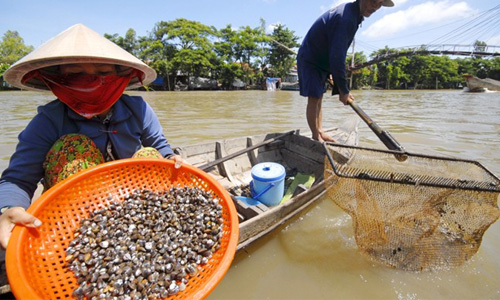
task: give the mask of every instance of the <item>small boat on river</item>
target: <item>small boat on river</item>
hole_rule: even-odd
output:
[[[239,239],[237,249],[241,250],[285,223],[325,195],[325,187],[323,177],[325,158],[325,152],[323,144],[310,138],[310,133],[302,135],[298,129],[283,133],[270,133],[222,140],[177,148],[176,151],[191,164],[207,172],[217,179],[220,184],[230,192],[237,209],[240,224],[239,229]],[[252,179],[251,168],[260,162],[273,162],[282,165],[286,171],[286,180],[284,198],[278,206],[267,206],[261,203],[250,205],[242,200],[237,196],[248,195],[249,185]],[[358,127],[359,119],[354,117],[347,120],[337,128],[326,130],[338,143],[356,145],[358,141]],[[5,294],[10,292],[5,269],[5,252],[0,251],[0,294]]]
[[[298,70],[294,69],[292,71],[285,75],[283,79],[280,84],[280,89],[282,90],[286,90],[299,91],[300,89],[298,76],[297,71]]]
[[[280,86],[281,91],[282,90],[286,90],[299,91],[300,89],[299,83],[297,82],[282,82]]]
[[[500,81],[489,78],[482,79],[472,75],[466,74],[468,75],[463,75],[464,79],[466,80],[467,86],[470,92],[484,92],[488,90],[491,91],[500,91]]]
[[[237,209],[240,224],[238,250],[242,249],[280,226],[323,196],[325,192],[323,177],[325,158],[325,152],[323,144],[310,138],[310,135],[303,135],[296,130],[285,133],[271,133],[230,139],[203,144],[178,148],[178,151],[188,162],[214,176],[231,195]],[[286,169],[285,194],[279,205],[273,206],[267,206],[261,203],[253,205],[239,199],[238,196],[250,197],[249,185],[252,180],[251,168],[261,162],[271,162],[280,164]],[[356,145],[358,140],[357,132],[358,118],[348,120],[338,128],[327,130],[338,143]]]

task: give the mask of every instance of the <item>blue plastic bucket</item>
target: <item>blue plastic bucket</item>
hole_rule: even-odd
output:
[[[251,188],[252,198],[257,200],[268,206],[278,205],[283,197],[284,193],[284,181],[286,173],[284,167],[280,164],[269,162],[264,162],[256,165],[252,168],[251,173],[253,179],[250,185]]]

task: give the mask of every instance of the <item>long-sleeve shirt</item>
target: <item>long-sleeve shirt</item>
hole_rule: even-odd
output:
[[[69,108],[59,100],[55,100],[38,108],[38,113],[18,136],[19,142],[14,153],[11,157],[8,168],[4,170],[0,179],[0,207],[9,206],[17,206],[28,207],[39,182],[44,176],[43,164],[47,153],[53,145],[61,136],[72,133],[76,133],[85,135],[92,139],[103,155],[106,153],[106,146],[109,139],[118,158],[129,158],[143,146],[156,148],[164,157],[173,154],[172,150],[164,134],[160,123],[152,108],[140,97],[124,95],[113,105],[113,113],[107,125],[97,118],[87,119],[79,115]]]
[[[298,53],[298,57],[304,61],[315,66],[321,70],[330,72],[337,87],[345,94],[349,93],[349,89],[346,77],[346,56],[359,25],[363,20],[360,10],[359,1],[342,4],[326,12],[315,21],[304,38]]]

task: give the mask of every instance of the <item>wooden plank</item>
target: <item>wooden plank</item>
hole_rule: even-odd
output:
[[[222,157],[217,159],[216,161],[211,162],[205,166],[201,166],[202,169],[212,167],[210,166],[216,165],[223,161],[226,161],[230,159],[241,155],[247,153],[247,152],[257,148],[261,147],[270,143],[278,139],[283,137],[294,133],[294,131],[290,131],[288,132],[280,135],[273,138],[268,139],[261,143],[256,144],[251,147],[231,154],[226,157],[222,158]]]
[[[5,250],[1,249],[0,250],[0,294],[5,294],[11,292],[10,285],[8,284],[8,280],[6,272],[5,257]]]
[[[243,222],[267,211],[268,209],[269,208],[262,204],[256,205],[248,205],[241,201],[233,197],[233,202],[234,202],[237,209],[237,212],[243,216]]]
[[[256,151],[249,151],[248,154],[249,161],[251,162],[251,165],[256,165],[258,162],[257,158]],[[250,137],[248,137],[247,140],[247,147],[252,147],[254,144],[254,139]]]

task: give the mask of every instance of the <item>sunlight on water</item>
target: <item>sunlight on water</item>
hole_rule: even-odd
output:
[[[350,217],[326,198],[277,231],[237,254],[231,267],[225,277],[208,298],[213,299],[489,299],[500,298],[500,261],[497,256],[500,245],[500,225],[497,221],[486,231],[479,252],[461,267],[431,272],[407,272],[386,267],[373,262],[358,253]],[[500,139],[500,93],[473,94],[456,91],[355,91],[356,100],[366,113],[384,129],[389,131],[408,151],[476,160],[498,175],[500,171],[499,143]],[[145,98],[157,112],[166,135],[173,147],[238,136],[295,129],[307,130],[305,115],[306,100],[294,92],[241,91],[218,92],[131,92]],[[5,169],[16,144],[18,134],[36,113],[36,107],[53,99],[52,95],[27,92],[0,92],[2,107],[0,111],[0,168]],[[352,116],[354,112],[326,93],[323,108],[324,127],[337,126],[345,116]],[[360,123],[360,144],[383,149],[383,145],[365,124]]]

